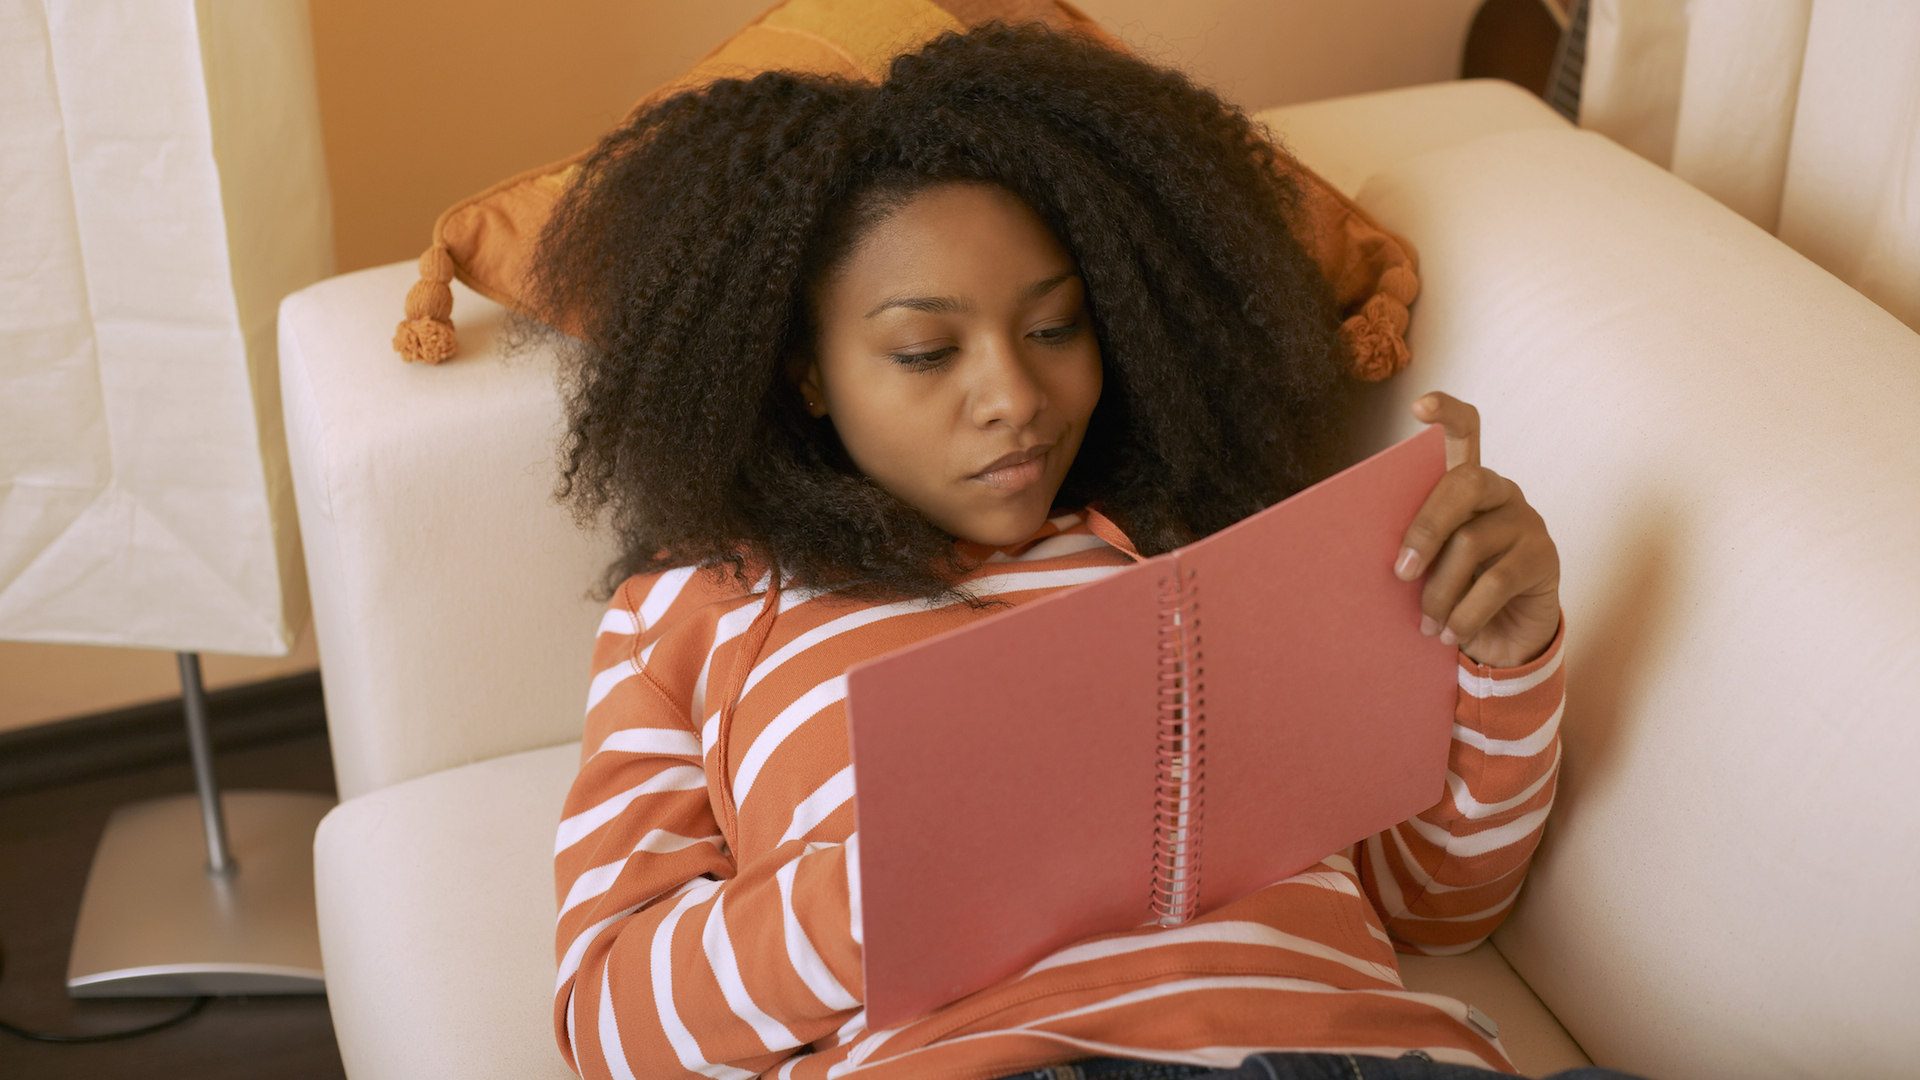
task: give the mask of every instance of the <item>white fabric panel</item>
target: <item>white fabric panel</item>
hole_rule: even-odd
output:
[[[1811,0],[1592,0],[1581,102],[1581,126],[1601,133],[1681,176],[1769,231],[1776,225],[1794,118],[1796,97]]]
[[[1903,0],[1592,0],[1580,126],[1601,132],[1699,187],[1851,284],[1912,327],[1920,328],[1920,4]]]
[[[1777,224],[1812,0],[1688,0],[1684,73],[1671,157],[1672,171],[1771,233]]]
[[[1911,325],[1920,330],[1920,4],[1910,0],[1822,0],[1813,8],[1779,228],[1780,237]]]
[[[280,295],[331,272],[331,231],[305,0],[41,0],[0,0],[0,81],[7,119],[0,131],[0,389],[0,638],[265,655],[284,655],[306,613],[305,585],[291,509],[273,377],[272,316]]]
[[[330,1011],[346,1072],[356,1080],[525,1080],[574,1077],[554,1041],[551,1021],[555,974],[552,833],[580,758],[577,743],[516,754],[408,781],[341,804],[323,820],[315,840],[316,896]]]
[[[1484,461],[1518,480],[1550,525],[1562,555],[1570,653],[1562,794],[1525,893],[1495,942],[1596,1063],[1675,1080],[1794,1075],[1904,1078],[1920,1058],[1920,921],[1913,916],[1920,823],[1910,780],[1919,771],[1920,611],[1920,444],[1912,438],[1912,403],[1920,398],[1920,337],[1809,261],[1684,183],[1591,133],[1530,131],[1497,135],[1393,165],[1366,184],[1359,201],[1420,249],[1423,290],[1412,321],[1413,365],[1378,392],[1379,440],[1409,432],[1404,406],[1422,391],[1441,387],[1479,405],[1485,422]]]
[[[1687,56],[1686,0],[1590,0],[1588,31],[1580,105],[1580,126],[1599,132],[1663,167],[1671,163]]]
[[[554,499],[555,447],[563,429],[551,355],[502,356],[503,308],[454,283],[461,352],[439,367],[403,363],[390,349],[393,326],[417,271],[409,262],[341,276],[290,296],[282,307],[280,357],[287,423],[339,791],[344,799],[445,768],[581,737],[591,654],[603,604],[590,595],[614,554],[611,541],[585,534]]]

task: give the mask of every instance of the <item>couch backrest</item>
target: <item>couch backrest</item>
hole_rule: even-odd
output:
[[[1548,521],[1562,553],[1570,648],[1562,793],[1531,880],[1496,944],[1595,1061],[1662,1078],[1911,1075],[1920,1055],[1920,814],[1912,795],[1920,754],[1920,336],[1804,257],[1680,180],[1595,134],[1534,129],[1494,135],[1385,166],[1362,187],[1359,202],[1419,248],[1423,288],[1412,322],[1413,364],[1373,401],[1377,443],[1411,428],[1405,404],[1429,388],[1444,388],[1481,406],[1486,463],[1518,480]]]

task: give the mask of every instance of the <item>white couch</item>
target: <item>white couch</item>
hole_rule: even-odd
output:
[[[1423,290],[1412,321],[1413,367],[1371,395],[1359,442],[1375,446],[1410,428],[1405,403],[1436,386],[1479,404],[1487,462],[1521,482],[1550,524],[1564,557],[1570,674],[1561,798],[1525,893],[1493,944],[1463,958],[1409,961],[1409,985],[1454,991],[1494,1017],[1521,1068],[1536,1075],[1583,1059],[1672,1080],[1757,1076],[1901,1077],[1920,1073],[1920,722],[1920,337],[1804,258],[1681,181],[1499,83],[1449,83],[1263,113],[1300,155],[1419,247]],[[344,1060],[354,1079],[570,1076],[551,1044],[551,835],[576,759],[589,644],[599,613],[588,592],[610,552],[549,499],[558,412],[548,356],[501,357],[502,310],[456,286],[460,355],[438,369],[405,365],[387,347],[413,269],[402,264],[335,278],[287,299],[280,328],[285,403],[342,804],[321,825],[315,860],[330,1002]]]

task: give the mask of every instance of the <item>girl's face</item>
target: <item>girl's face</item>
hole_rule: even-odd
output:
[[[1102,387],[1101,359],[1076,266],[1050,230],[1020,198],[1000,187],[976,183],[947,183],[924,189],[867,232],[815,297],[818,338],[800,387],[812,415],[829,417],[853,462],[863,473],[959,538],[993,546],[1016,544],[1041,527],[1079,448]]]

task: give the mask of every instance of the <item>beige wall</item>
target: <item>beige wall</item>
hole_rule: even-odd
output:
[[[1469,21],[1483,0],[1075,0],[1078,5],[1147,56],[1182,66],[1248,110],[1456,78]]]
[[[418,257],[442,208],[505,177],[568,155],[590,144],[637,99],[684,68],[769,4],[769,0],[564,0],[540,5],[508,0],[311,0],[322,122],[333,192],[338,266],[342,272]],[[1145,55],[1184,67],[1249,109],[1453,78],[1469,19],[1480,0],[1079,0],[1080,6]],[[0,643],[0,730],[172,696],[179,689],[172,654],[149,651]],[[310,669],[317,663],[309,633],[288,659],[205,657],[209,685],[221,686]]]
[[[506,0],[311,0],[322,122],[332,183],[339,269],[344,271],[419,257],[438,213],[447,205],[516,173],[545,164],[588,146],[646,92],[681,71],[766,6],[766,0],[562,0],[538,4]]]
[[[180,693],[176,658],[173,653],[151,650],[0,642],[0,732],[46,722],[174,697]],[[318,661],[310,624],[302,629],[289,656],[279,658],[203,655],[202,679],[210,690],[314,670]]]
[[[338,267],[343,271],[418,257],[442,208],[501,179],[563,157],[589,145],[638,98],[683,69],[768,5],[769,0],[574,0],[536,5],[513,0],[311,0],[322,116],[333,189]],[[1079,0],[1079,6],[1150,57],[1182,65],[1249,109],[1454,77],[1468,21],[1481,0]]]

